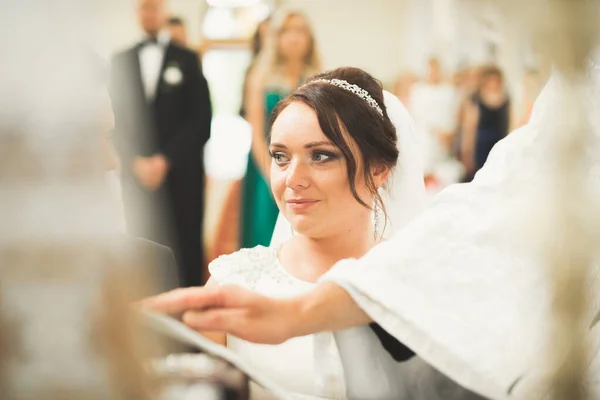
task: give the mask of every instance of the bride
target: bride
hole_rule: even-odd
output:
[[[486,164],[472,183],[448,188],[417,219],[388,241],[377,246],[360,260],[342,260],[326,273],[312,292],[295,298],[276,300],[232,286],[209,290],[196,288],[154,299],[151,305],[155,308],[185,313],[185,321],[196,330],[216,329],[233,333],[254,342],[272,343],[325,330],[335,331],[376,321],[425,360],[462,385],[492,398],[531,398],[544,382],[544,361],[549,291],[551,287],[545,265],[545,256],[535,238],[517,231],[520,220],[535,220],[526,213],[535,214],[546,202],[540,202],[540,182],[549,179],[548,166],[554,159],[548,150],[554,121],[549,116],[561,114],[564,104],[557,100],[564,86],[563,77],[555,75],[537,100],[529,124],[510,135],[495,147]],[[597,112],[600,95],[600,69],[594,65],[586,78],[579,83],[578,90],[586,100],[582,109],[595,133],[585,160],[591,166],[585,177],[596,183],[600,167],[599,154],[600,117]],[[590,384],[594,391],[592,398],[600,398],[600,267],[590,270],[589,282],[592,305],[586,314],[593,341],[590,364]],[[381,385],[347,380],[349,386],[367,391],[378,389]],[[590,190],[597,196],[595,205],[600,204],[599,185],[590,185]],[[363,355],[355,358],[355,366],[364,367],[364,360],[371,360]],[[349,346],[335,337],[341,352],[348,352]],[[394,373],[390,369],[379,371],[393,382]],[[363,346],[355,346],[349,350],[356,353]],[[359,393],[351,398],[363,398]]]
[[[311,291],[319,279],[338,261],[348,258],[360,258],[380,242],[385,235],[405,223],[423,204],[425,196],[421,172],[412,161],[419,156],[407,150],[416,148],[407,141],[414,140],[409,116],[399,101],[388,93],[386,100],[380,83],[364,71],[354,68],[341,68],[316,76],[279,103],[274,112],[269,147],[272,159],[270,181],[273,194],[281,214],[288,221],[288,235],[277,233],[271,248],[258,246],[218,258],[209,265],[211,277],[206,287],[227,284],[235,284],[269,297],[284,298],[295,296]],[[243,356],[272,379],[293,394],[321,398],[341,399],[347,397],[342,356],[337,349],[336,340],[359,341],[363,349],[371,349],[374,369],[412,358],[413,353],[374,324],[335,336],[330,332],[298,337],[276,345],[260,345],[229,335],[211,332],[205,334],[215,341],[226,345]],[[402,182],[388,190],[388,181],[398,161],[401,166],[395,177]],[[148,305],[160,311],[163,300],[180,291],[149,300]],[[258,386],[252,386],[252,399],[268,398],[268,394]],[[387,214],[390,196],[405,200]],[[287,224],[279,223],[279,232]],[[398,157],[400,152],[407,160]]]

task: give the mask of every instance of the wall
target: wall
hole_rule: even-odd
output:
[[[98,50],[103,56],[108,58],[113,53],[132,45],[142,37],[142,33],[138,26],[134,11],[135,0],[105,0],[102,4],[96,11],[97,26],[94,33],[95,39],[95,45]],[[169,0],[169,6],[172,14],[180,16],[183,18],[188,27],[188,34],[192,43],[197,43],[200,36],[201,22],[202,15],[206,7],[206,1],[202,0]]]
[[[358,1],[334,0],[289,0],[284,2],[288,7],[298,9],[306,13],[314,28],[326,69],[350,65],[363,68],[385,83],[391,83],[405,65],[403,54],[403,16],[405,12],[407,1],[403,0],[362,0]]]
[[[508,80],[513,90],[519,85],[522,68],[521,50],[522,32],[515,28],[511,17],[504,10],[490,11],[491,0],[287,0],[278,2],[285,6],[303,11],[309,18],[316,33],[325,68],[351,65],[365,69],[390,86],[398,74],[406,69],[423,74],[427,58],[434,53],[442,58],[449,69],[461,62],[480,62],[485,60],[486,52],[482,21],[486,19],[486,15],[497,14],[500,38],[498,61],[506,71]],[[105,0],[96,13],[100,29],[96,30],[96,48],[106,57],[118,50],[131,45],[141,37],[134,14],[134,0]],[[169,4],[173,13],[183,17],[188,26],[190,41],[194,44],[200,44],[202,16],[207,7],[205,0],[170,0]]]
[[[384,82],[392,81],[404,65],[402,40],[404,29],[402,21],[407,2],[403,0],[363,0],[350,2],[345,0],[289,0],[285,4],[306,13],[316,31],[325,67],[330,68],[347,65],[357,66],[366,69]],[[102,28],[97,35],[96,46],[104,57],[132,44],[141,37],[135,18],[132,0],[106,0],[96,14]],[[206,7],[205,0],[170,0],[170,7],[173,13],[182,16],[188,25],[190,40],[198,44],[201,30],[201,17]]]

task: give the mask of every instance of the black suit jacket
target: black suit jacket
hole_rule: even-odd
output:
[[[114,56],[111,65],[111,92],[116,126],[115,141],[119,152],[127,167],[131,165],[131,159],[136,156],[147,156],[160,153],[166,156],[170,163],[172,172],[176,174],[203,174],[202,154],[204,145],[209,138],[212,114],[208,84],[200,69],[198,53],[169,42],[166,47],[155,95],[152,100],[147,100],[144,92],[141,74],[139,56],[141,44]],[[166,70],[179,70],[181,77],[180,82],[169,82],[165,75]]]

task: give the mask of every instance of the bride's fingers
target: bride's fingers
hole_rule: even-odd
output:
[[[227,332],[238,336],[243,336],[243,332],[240,332],[240,328],[242,319],[242,311],[237,309],[218,308],[201,311],[195,310],[188,311],[183,314],[182,321],[188,326],[196,331],[215,332]]]
[[[139,304],[141,308],[169,314],[179,314],[191,309],[200,309],[218,306],[222,303],[220,289],[218,288],[191,287],[178,289],[142,300]]]
[[[271,321],[269,324],[264,315],[255,315],[251,317],[246,308],[214,308],[202,311],[194,310],[184,313],[182,320],[189,327],[199,332],[225,332],[244,340],[256,343],[271,344],[280,344],[289,339],[289,337],[283,321]]]
[[[235,285],[222,285],[224,286],[181,288],[139,301],[138,306],[141,308],[169,314],[181,314],[189,310],[201,310],[209,308],[225,308],[254,307],[259,306],[267,300],[261,296]]]

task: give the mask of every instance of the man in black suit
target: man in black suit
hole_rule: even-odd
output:
[[[145,40],[130,49],[116,55],[112,62],[111,87],[116,123],[115,138],[122,162],[122,181],[126,220],[129,233],[150,239],[173,248],[180,269],[179,274],[181,286],[195,286],[204,284],[202,240],[204,197],[203,147],[209,138],[212,113],[207,83],[200,69],[198,54],[171,42],[166,26],[168,16],[164,0],[138,0],[136,4],[139,21],[146,34]]]

